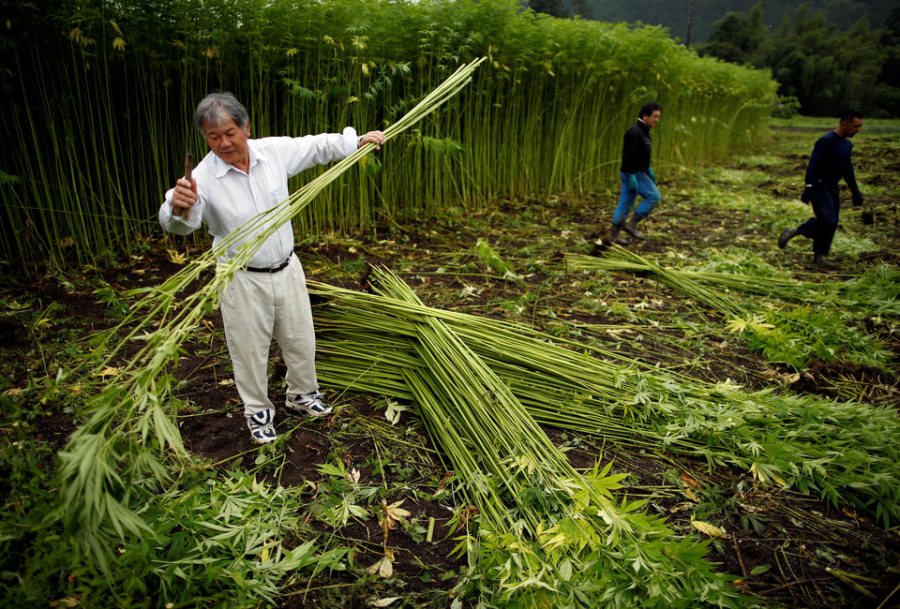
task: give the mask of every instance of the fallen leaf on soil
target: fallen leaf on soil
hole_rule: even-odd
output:
[[[726,538],[724,531],[720,528],[705,522],[692,520],[691,525],[701,532],[709,536],[714,537]]]
[[[686,489],[683,491],[683,495],[692,501],[696,503],[699,503],[699,499],[694,492],[690,489]]]
[[[235,385],[235,381],[232,379],[224,379],[218,383],[218,385],[223,386],[231,386]]]
[[[385,556],[367,569],[367,573],[371,575],[377,574],[383,578],[387,578],[393,576],[393,568],[392,564],[394,560],[393,550],[385,549]]]
[[[408,518],[412,514],[408,511],[399,507],[403,502],[404,504],[405,498],[386,507],[383,514],[379,519],[379,523],[383,526],[385,517],[387,520],[387,525],[388,529],[394,529],[396,525],[401,519]]]
[[[371,604],[371,606],[376,607],[385,607],[389,606],[401,598],[402,597],[389,597],[374,601]]]
[[[621,334],[630,334],[634,332],[634,331],[628,328],[623,328],[621,329],[605,329],[605,332],[614,336]]]
[[[176,264],[183,265],[187,260],[187,255],[171,249],[167,251],[169,261]]]
[[[396,425],[399,421],[401,413],[407,409],[406,407],[392,400],[387,400],[387,406],[385,416],[392,425]]]
[[[685,483],[688,487],[696,489],[703,489],[703,484],[686,473],[685,471],[680,472],[680,477],[681,481]]]
[[[104,378],[106,377],[117,376],[123,372],[121,368],[112,367],[108,367],[103,370],[95,374],[94,376],[98,376]]]
[[[758,465],[757,463],[753,463],[750,468],[750,471],[753,475],[754,479],[758,480],[764,483],[767,481],[765,475],[759,471]],[[788,484],[781,477],[776,474],[770,472],[768,476],[771,476],[772,480],[782,486],[786,486]]]

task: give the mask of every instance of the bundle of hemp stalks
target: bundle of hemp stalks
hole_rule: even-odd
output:
[[[573,270],[620,272],[653,275],[661,282],[679,292],[706,304],[724,314],[741,315],[745,311],[731,298],[699,284],[707,284],[748,294],[756,294],[795,301],[821,302],[821,286],[799,282],[789,277],[776,277],[707,271],[682,270],[663,266],[616,244],[612,244],[604,256],[600,257],[577,254],[566,254],[566,265]],[[837,304],[845,305],[852,301],[834,299]]]
[[[866,511],[886,526],[900,518],[900,419],[888,408],[769,390],[749,392],[732,383],[707,384],[633,362],[598,349],[510,323],[424,306],[410,295],[401,298],[383,288],[374,296],[311,282],[311,292],[327,298],[327,305],[315,308],[320,376],[329,387],[415,402],[419,399],[407,376],[430,368],[417,347],[417,330],[428,320],[440,321],[514,397],[532,422],[568,431],[591,434],[626,445],[705,458],[712,467],[732,467],[751,474],[758,482],[813,494],[835,506],[847,505]],[[465,359],[452,365],[467,370],[472,365]]]
[[[478,531],[465,534],[459,548],[467,550],[472,567],[469,582],[489,599],[542,607],[637,606],[646,603],[668,606],[736,605],[740,599],[729,583],[733,577],[716,572],[704,558],[707,544],[677,538],[661,519],[637,511],[643,502],[615,503],[611,492],[625,474],[609,475],[609,467],[582,476],[549,439],[519,399],[470,344],[479,342],[479,321],[472,317],[470,329],[449,320],[456,315],[426,308],[410,288],[387,270],[375,269],[378,297],[324,286],[310,290],[331,296],[330,313],[335,315],[327,328],[320,327],[323,365],[333,373],[341,368],[374,391],[382,387],[375,374],[365,380],[358,370],[372,367],[372,355],[392,371],[385,383],[412,399],[431,439],[439,446],[458,478],[460,491],[479,514]],[[341,348],[340,342],[360,358],[354,369],[328,366]]]
[[[830,284],[797,280],[787,275],[779,276],[700,270],[690,270],[665,267],[614,243],[602,257],[568,253],[565,257],[567,269],[577,271],[623,272],[654,276],[662,283],[683,294],[704,303],[726,315],[741,315],[746,313],[745,308],[733,301],[733,295],[724,295],[702,285],[706,284],[729,291],[752,294],[789,301],[853,309],[864,307],[873,315],[900,316],[900,291],[897,287],[900,280],[900,271],[891,265],[883,264],[871,269],[858,278]]]

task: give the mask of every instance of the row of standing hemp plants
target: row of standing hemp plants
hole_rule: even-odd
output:
[[[663,29],[550,18],[521,11],[513,0],[396,2],[206,0],[169,0],[151,6],[133,0],[49,0],[38,7],[29,3],[12,4],[8,27],[1,34],[0,85],[10,111],[0,114],[0,132],[8,144],[0,152],[0,188],[5,204],[0,256],[60,265],[68,255],[81,263],[95,263],[98,253],[128,251],[146,237],[160,234],[154,217],[163,192],[180,173],[186,148],[202,156],[207,146],[191,123],[194,105],[211,90],[231,90],[249,107],[253,136],[292,135],[338,130],[348,123],[360,129],[386,128],[458,66],[482,55],[489,58],[465,93],[336,184],[302,215],[297,225],[301,232],[366,230],[376,220],[402,221],[415,213],[434,213],[450,205],[482,206],[498,196],[528,196],[554,191],[590,192],[615,183],[623,133],[643,102],[656,99],[664,106],[664,119],[654,136],[657,174],[699,162],[760,139],[776,86],[767,74],[697,57],[671,40]]]

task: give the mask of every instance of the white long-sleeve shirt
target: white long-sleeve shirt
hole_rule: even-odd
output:
[[[213,237],[213,249],[235,229],[259,213],[273,208],[289,197],[287,180],[307,168],[346,158],[358,149],[357,132],[351,127],[346,127],[342,134],[323,134],[300,137],[273,137],[248,140],[249,158],[249,170],[247,174],[209,152],[194,169],[192,177],[196,179],[199,199],[190,210],[188,221],[172,214],[173,187],[167,193],[158,215],[162,229],[174,234],[187,235],[205,223]],[[286,222],[268,239],[246,265],[259,268],[271,268],[282,262],[293,252],[294,236],[291,222]],[[221,263],[233,257],[246,238],[229,247],[218,259]]]

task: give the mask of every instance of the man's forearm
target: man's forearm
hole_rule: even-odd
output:
[[[184,220],[182,217],[174,215],[172,202],[174,189],[172,189],[166,193],[165,199],[159,210],[159,221],[162,228],[167,232],[180,235],[188,235],[199,227],[201,223],[199,215],[193,212],[193,208],[188,220]]]

